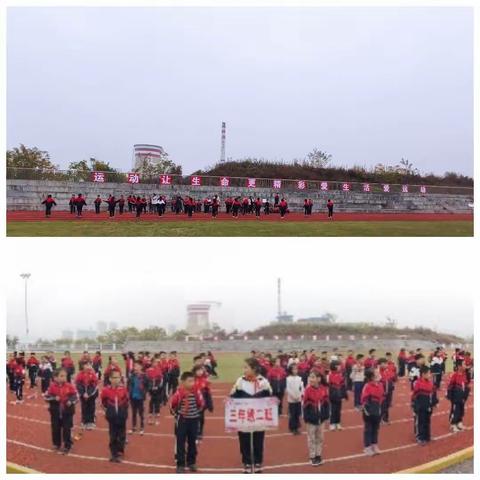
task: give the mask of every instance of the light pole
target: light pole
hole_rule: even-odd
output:
[[[24,281],[24,304],[25,320],[26,330],[27,340],[29,333],[28,314],[27,302],[28,298],[28,288],[27,290],[28,280],[32,274],[28,273],[23,273],[19,275]]]

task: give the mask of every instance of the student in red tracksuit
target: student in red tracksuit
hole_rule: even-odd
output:
[[[72,377],[75,373],[75,366],[70,353],[69,351],[65,351],[64,356],[61,360],[61,368],[65,369],[67,373],[67,382],[71,384]]]
[[[381,406],[384,399],[384,390],[382,384],[376,380],[376,371],[368,368],[365,372],[365,384],[362,391],[361,402],[363,410],[364,432],[364,453],[370,456],[381,453],[378,447],[378,436],[381,420]]]
[[[382,422],[388,424],[390,423],[389,416],[389,410],[391,406],[392,402],[394,386],[394,382],[395,376],[391,369],[388,365],[386,358],[380,358],[378,361],[378,366],[379,370],[380,380],[384,390],[384,399],[381,406]]]
[[[411,402],[414,415],[414,431],[418,445],[424,445],[431,440],[431,417],[433,409],[438,403],[436,389],[430,377],[430,369],[426,365],[420,368],[420,378],[415,382],[411,398]]]
[[[51,429],[53,446],[54,450],[60,451],[63,443],[62,454],[68,454],[72,446],[71,430],[73,426],[73,418],[75,411],[75,405],[78,400],[78,395],[74,386],[67,381],[67,372],[63,367],[54,372],[53,380],[44,396],[45,400],[49,403],[49,410],[51,417]]]
[[[275,359],[274,366],[268,371],[267,378],[269,382],[272,389],[273,396],[277,397],[278,401],[278,412],[279,416],[282,415],[283,409],[283,400],[286,387],[286,377],[287,377],[285,369],[281,365],[281,358],[280,356]]]
[[[398,375],[399,377],[403,377],[405,376],[407,360],[407,355],[406,350],[405,348],[401,348],[397,357],[398,365]]]
[[[104,372],[103,377],[104,386],[108,385],[110,381],[110,376],[113,371],[118,371],[121,375],[121,369],[120,367],[115,360],[111,357],[109,357],[109,362]],[[125,377],[128,378],[128,376]]]
[[[52,207],[57,205],[57,204],[51,194],[48,194],[46,200],[45,198],[42,202],[43,205],[45,205],[45,213],[46,217],[50,217],[51,215],[51,213]]]
[[[24,358],[20,356],[16,358],[15,362],[13,365],[13,374],[15,390],[16,398],[16,403],[23,403],[23,389],[25,382],[25,365]]]
[[[123,195],[121,195],[118,201],[117,200],[119,207],[119,214],[123,216],[125,204],[125,199]]]
[[[323,442],[323,422],[327,420],[330,414],[329,403],[329,393],[326,379],[316,371],[311,371],[308,377],[308,385],[304,391],[303,400],[303,418],[306,426],[309,456],[312,466],[320,466],[323,462],[322,458]]]
[[[70,213],[73,214],[75,213],[75,198],[76,198],[74,194],[72,194],[70,199],[69,201]]]
[[[148,387],[148,391],[150,399],[149,402],[149,407],[148,424],[153,425],[153,424],[158,425],[160,414],[161,396],[164,383],[164,375],[161,367],[159,358],[155,358],[152,365],[146,369],[145,374],[146,372]]]
[[[333,220],[333,216],[334,202],[330,199],[329,198],[327,202],[328,218],[329,220]]]
[[[340,369],[339,361],[333,361],[330,365],[330,372],[328,376],[330,407],[330,430],[342,430],[341,421],[341,417],[342,401],[348,398],[347,395],[344,376]]]
[[[458,364],[454,372],[450,377],[447,389],[447,399],[451,401],[450,420],[451,430],[456,433],[464,429],[463,423],[463,419],[465,411],[465,403],[469,395],[470,387],[468,386],[464,368],[462,364]]]
[[[279,209],[281,218],[284,219],[287,212],[288,205],[285,199],[283,198],[282,198],[279,204]]]
[[[241,205],[241,203],[238,197],[236,197],[232,203],[232,216],[237,219],[238,219],[238,216]]]
[[[298,364],[297,365],[298,370],[298,374],[302,379],[303,384],[306,388],[306,386],[308,382],[308,374],[309,376],[311,366],[307,359],[306,355],[302,354],[301,356],[300,354],[300,360]]]
[[[201,410],[199,420],[199,429],[197,438],[199,441],[203,439],[203,433],[205,421],[205,410],[208,410],[209,412],[213,412],[213,402],[210,385],[210,382],[203,366],[197,366],[192,369],[192,372],[194,375],[195,384],[194,385],[197,390],[201,392],[204,402],[204,408]]]
[[[128,417],[129,397],[127,388],[121,384],[121,372],[113,369],[109,374],[108,386],[104,387],[101,393],[101,402],[104,409],[106,418],[109,424],[109,444],[111,455],[111,462],[120,463],[120,457],[124,455],[126,439],[126,426]]]
[[[473,359],[471,355],[471,352],[467,351],[465,354],[463,365],[464,365],[467,382],[468,384],[473,378],[473,370],[474,364]]]
[[[94,201],[95,212],[96,214],[100,214],[100,209],[102,201],[100,194],[99,196],[98,194],[96,198]]]
[[[262,204],[262,202],[260,198],[257,198],[254,203],[255,211],[255,215],[257,219],[260,219],[260,215]]]
[[[96,427],[95,422],[95,412],[96,400],[98,396],[98,378],[93,368],[91,363],[87,361],[82,363],[83,368],[77,375],[75,381],[77,391],[79,395],[81,407],[81,425],[84,429],[91,430]]]
[[[375,357],[376,351],[375,349],[370,349],[368,353],[368,357],[364,360],[364,365],[365,369],[375,369],[377,366],[377,361]]]
[[[218,214],[220,203],[217,195],[215,195],[212,200],[211,202],[212,212],[212,218],[216,218],[218,215]]]
[[[82,215],[82,211],[84,206],[86,206],[86,202],[85,199],[82,194],[79,193],[75,199],[75,204],[77,215],[77,217],[81,217]]]
[[[176,351],[170,351],[169,358],[167,364],[167,369],[168,395],[173,395],[176,391],[178,387],[179,380],[180,374],[180,364],[178,360]]]
[[[96,351],[96,353],[93,358],[92,361],[92,367],[95,372],[97,376],[98,380],[101,380],[102,372],[102,356],[100,351]]]
[[[32,389],[36,387],[36,381],[39,369],[39,360],[36,358],[35,353],[32,352],[28,360],[26,365],[29,377],[30,383],[30,389]]]
[[[196,461],[197,455],[197,448],[196,444],[199,428],[199,423],[200,413],[204,408],[204,400],[201,392],[195,388],[195,381],[193,372],[183,372],[180,378],[181,385],[176,392],[171,398],[170,407],[175,419],[176,455],[177,473],[185,473],[187,467],[192,473],[197,471]]]

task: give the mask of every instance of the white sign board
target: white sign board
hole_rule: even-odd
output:
[[[275,397],[266,397],[262,398],[228,398],[225,402],[225,427],[227,432],[248,432],[269,430],[278,428],[279,423],[278,412],[278,399]]]

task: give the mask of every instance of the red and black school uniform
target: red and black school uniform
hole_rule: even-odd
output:
[[[213,412],[213,402],[210,385],[210,382],[207,375],[199,377],[195,376],[195,387],[202,395],[204,402],[204,407],[200,410],[199,423],[198,438],[200,441],[203,437],[203,433],[205,420],[205,410],[208,410],[209,412]]]
[[[236,218],[238,218],[238,214],[241,206],[241,204],[238,198],[235,198],[232,204],[232,216]]]
[[[36,387],[36,381],[39,369],[39,360],[34,356],[30,356],[26,364],[30,382],[30,387],[31,389]]]
[[[273,396],[277,397],[278,401],[278,414],[282,416],[283,406],[283,399],[286,387],[286,377],[287,377],[285,369],[281,366],[274,366],[268,371],[267,378],[270,384],[272,390]]]
[[[464,362],[463,364],[465,369],[465,373],[468,385],[470,382],[473,378],[473,358],[469,355],[465,355]]]
[[[212,211],[212,217],[215,218],[218,216],[219,204],[218,196],[217,198],[216,196],[212,199],[211,203]]]
[[[78,217],[82,216],[82,211],[84,206],[86,206],[86,202],[84,198],[80,193],[75,199],[75,204],[77,215]]]
[[[75,374],[75,366],[73,361],[71,357],[63,357],[61,360],[61,367],[65,369],[67,373],[67,383],[71,383],[72,376]]]
[[[407,361],[406,367],[407,365],[407,371],[409,375],[410,373],[410,371],[414,368],[415,368],[417,364],[416,359],[414,354],[410,354],[407,356],[406,363]]]
[[[80,398],[81,410],[81,423],[86,427],[93,426],[95,423],[95,411],[96,399],[98,396],[98,378],[94,370],[89,368],[89,369],[80,371],[77,375],[75,381],[76,387]]]
[[[123,216],[125,204],[125,200],[122,195],[120,198],[120,199],[117,200],[117,202],[119,206],[119,214]]]
[[[310,372],[311,365],[310,364],[307,360],[302,360],[304,361],[300,361],[297,365],[298,373],[301,378],[304,385],[306,388],[308,381],[308,376]]]
[[[101,403],[105,410],[106,418],[109,424],[109,445],[111,456],[113,461],[118,461],[118,457],[124,454],[126,439],[126,425],[128,417],[129,397],[127,388],[122,385],[115,387],[109,385],[104,387],[101,393]]]
[[[162,391],[164,383],[164,376],[161,368],[158,364],[157,366],[151,366],[146,369],[147,383],[147,387],[150,398],[149,401],[149,412],[150,416],[158,417],[160,413],[160,407],[162,399]]]
[[[286,213],[287,213],[288,206],[287,202],[283,199],[282,199],[279,204],[279,209],[281,218],[284,218]]]
[[[43,199],[42,204],[45,205],[45,214],[48,218],[51,214],[52,207],[57,205],[54,198],[50,196],[48,196],[44,201]]]
[[[447,399],[449,399],[451,403],[450,420],[450,425],[457,425],[462,423],[465,411],[465,403],[469,395],[470,388],[467,384],[466,374],[462,371],[456,371],[451,375],[447,389]]]
[[[53,368],[51,362],[47,361],[48,362],[42,362],[39,367],[39,370],[38,375],[41,379],[41,389],[42,395],[46,393],[50,385],[53,375]]]
[[[363,388],[361,398],[361,402],[363,410],[364,432],[364,445],[366,449],[374,445],[375,447],[378,443],[378,435],[381,419],[381,406],[384,399],[384,390],[382,384],[379,382],[373,380],[366,383]]]
[[[110,196],[107,200],[104,201],[108,204],[109,217],[114,217],[115,213],[116,204],[120,201],[116,200],[114,196]]]
[[[280,200],[280,198],[278,194],[275,194],[274,199],[274,207],[275,209],[278,205]]]
[[[15,390],[16,398],[18,402],[23,402],[23,389],[25,381],[25,365],[23,359],[19,357],[13,366],[13,374]]]
[[[377,361],[374,357],[367,357],[364,361],[364,365],[365,369],[372,369],[376,368],[378,362]]]
[[[75,213],[75,195],[72,195],[70,199],[69,198],[69,203],[70,213],[73,214]]]
[[[176,392],[179,383],[180,369],[180,364],[177,358],[169,358],[167,364],[167,373],[168,391],[170,395]]]
[[[101,380],[102,370],[102,358],[101,354],[97,354],[93,357],[92,361],[92,365],[93,369],[97,376],[98,380]]]
[[[99,197],[101,196],[97,196],[97,197],[94,201],[95,213],[98,214],[100,213],[100,209],[102,201],[103,200]]]
[[[430,370],[432,375],[433,383],[437,390],[440,389],[442,379],[443,371],[443,359],[437,354],[432,357],[430,364]]]
[[[225,201],[226,212],[228,215],[231,211],[233,203],[233,199],[230,197],[228,197]]]
[[[144,403],[146,398],[146,394],[148,390],[148,380],[146,374],[142,372],[138,373],[132,372],[129,377],[127,383],[132,413],[132,432],[136,432],[137,420],[137,414],[140,419],[140,430],[144,431]]]
[[[262,205],[262,201],[259,199],[258,199],[254,201],[255,214],[258,219],[260,216],[261,209]]]
[[[104,386],[106,386],[110,384],[110,373],[113,371],[117,371],[121,374],[122,374],[121,369],[117,364],[111,363],[105,368],[105,370],[103,376],[103,380]]]
[[[435,385],[429,379],[419,378],[415,383],[411,398],[412,407],[414,414],[414,431],[417,442],[422,443],[427,442],[431,440],[431,417],[433,409],[438,403]]]
[[[327,202],[328,218],[333,219],[333,215],[334,203],[332,200],[328,200]]]
[[[306,200],[305,198],[303,207],[304,209],[304,215],[307,216],[308,214],[309,207],[308,202],[307,198]]]
[[[15,392],[15,381],[14,370],[16,363],[16,357],[12,356],[7,363],[7,374],[9,382],[9,388],[11,392]]]
[[[72,445],[71,430],[73,426],[73,418],[75,411],[75,405],[78,400],[77,392],[74,386],[68,382],[61,384],[55,381],[50,384],[50,385],[44,397],[49,404],[49,410],[51,418],[51,423],[52,441],[55,448],[60,449],[62,445],[62,441],[66,453],[71,449]]]
[[[313,202],[310,198],[307,203],[308,209],[308,215],[312,215],[313,206]]]
[[[344,377],[342,373],[338,371],[331,371],[328,377],[329,390],[330,410],[330,426],[339,426],[341,422],[341,417],[342,401],[347,398],[347,396]]]
[[[202,394],[199,389],[194,388],[188,391],[181,385],[171,399],[170,407],[175,416],[176,456],[177,468],[192,467],[196,464],[197,450],[196,442],[198,434],[200,414],[205,406]]]
[[[208,353],[207,356],[207,357],[210,361],[210,371],[209,373],[215,377],[219,376],[218,375],[216,371],[217,366],[218,368],[218,363],[215,357],[212,353]]]
[[[78,361],[79,372],[80,371],[82,371],[85,364],[91,362],[91,359],[89,354],[87,353],[83,354],[82,355]]]
[[[389,423],[389,410],[391,406],[393,397],[395,375],[392,370],[388,365],[384,365],[386,366],[381,366],[379,371],[380,375],[380,381],[383,387],[384,391],[384,399],[381,405],[382,422]]]
[[[398,376],[400,377],[404,377],[406,372],[407,356],[406,351],[404,350],[400,350],[400,351],[397,358],[398,364]]]
[[[249,200],[246,196],[242,201],[242,215],[246,215],[248,212],[249,204]]]
[[[351,378],[351,375],[353,367],[356,363],[356,360],[353,354],[351,354],[346,357],[345,361],[344,378],[345,376],[346,389],[350,391],[354,390],[353,389],[353,382]]]

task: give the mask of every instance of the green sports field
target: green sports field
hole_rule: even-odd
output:
[[[155,222],[92,222],[84,221],[77,223],[69,221],[41,222],[7,222],[7,236],[85,237],[106,236],[110,237],[123,236],[146,236],[183,236],[232,237],[236,236],[255,237],[296,237],[300,236],[309,237],[331,237],[340,236],[363,237],[389,237],[394,236],[417,237],[464,237],[473,236],[473,221],[393,221],[377,222],[373,221],[309,222],[203,222],[173,221],[165,223]]]

